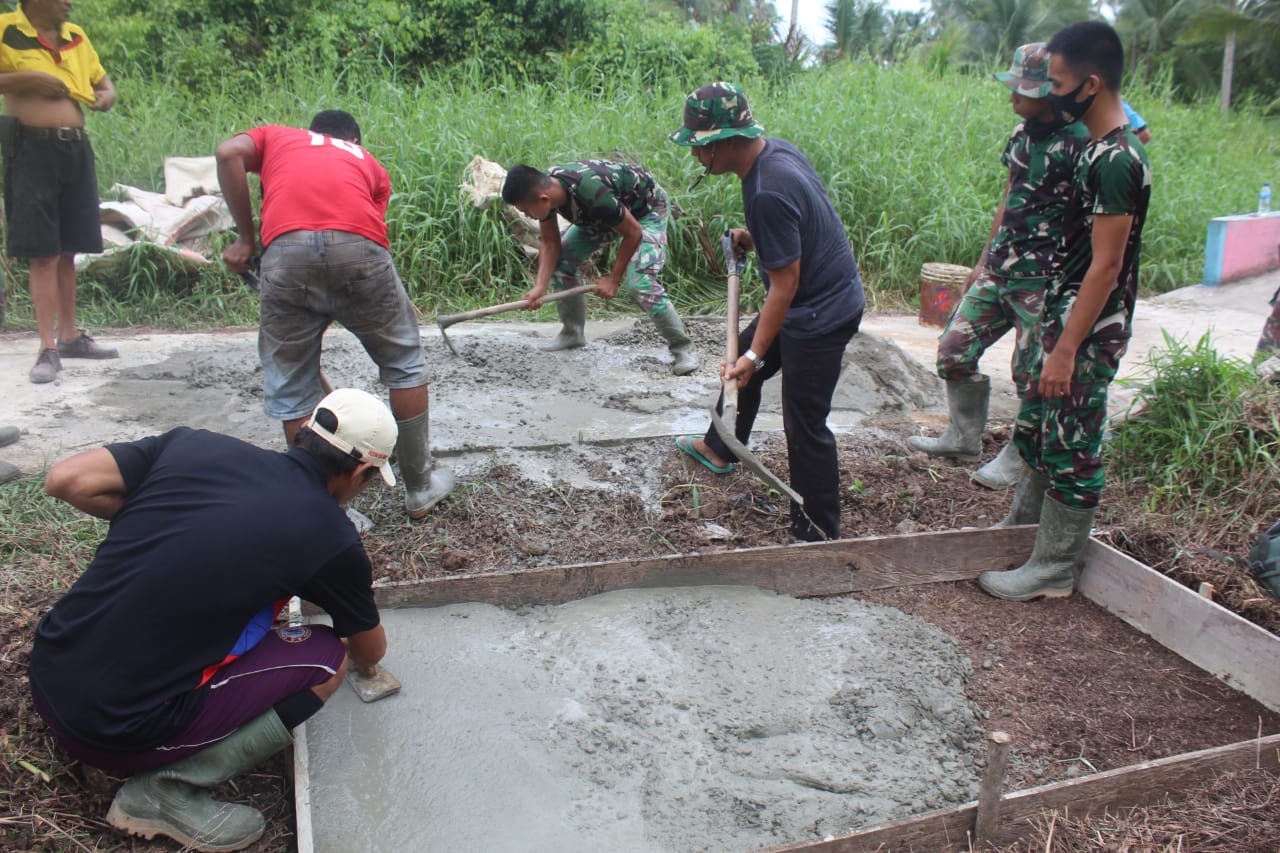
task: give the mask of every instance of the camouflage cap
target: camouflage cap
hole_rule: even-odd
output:
[[[679,145],[693,147],[734,136],[753,138],[762,136],[765,130],[752,116],[747,99],[741,87],[728,82],[717,82],[701,87],[686,98],[683,127],[669,135],[669,139]]]
[[[1015,51],[1012,65],[1008,72],[998,72],[992,75],[997,80],[1003,83],[1018,94],[1029,98],[1040,99],[1048,96],[1052,86],[1048,79],[1048,54],[1044,43],[1038,42],[1021,46]]]

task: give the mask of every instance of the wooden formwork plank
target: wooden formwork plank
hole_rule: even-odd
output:
[[[665,556],[657,558],[581,564],[544,569],[467,575],[379,586],[374,590],[379,607],[436,606],[466,601],[510,606],[561,603],[617,589],[718,584],[752,585],[799,597],[829,595],[905,585],[971,579],[984,570],[1014,567],[1030,553],[1036,527],[1021,527],[937,532]]]
[[[305,721],[295,729],[294,735],[292,768],[293,775],[297,838],[297,853],[314,853],[314,839],[311,804],[310,773],[307,733],[307,726]]]
[[[1078,589],[1086,597],[1184,658],[1274,711],[1280,711],[1280,637],[1258,626],[1110,546],[1092,539],[1085,553],[1085,566]]]
[[[473,601],[508,606],[561,603],[617,589],[718,584],[752,585],[799,597],[829,595],[914,584],[972,579],[985,570],[1015,567],[1029,555],[1037,528],[1035,526],[913,534],[573,565],[539,570],[466,575],[382,586],[375,590],[379,607],[426,607]],[[1167,647],[1273,709],[1280,710],[1280,639],[1101,542],[1090,540],[1079,590],[1094,602]],[[1075,816],[1151,803],[1203,783],[1219,773],[1258,767],[1280,772],[1280,734],[1256,740],[1194,752],[1004,795],[1000,802],[1001,843],[1029,833],[1032,820],[1048,811],[1065,809]],[[769,850],[838,853],[968,850],[978,804],[971,804],[879,825],[827,841],[798,843]],[[305,733],[301,733],[301,752],[294,760],[302,781],[297,795],[300,853],[311,843],[310,806],[306,783]]]
[[[994,841],[1005,845],[1026,836],[1033,828],[1033,821],[1052,811],[1062,811],[1075,817],[1155,803],[1212,780],[1217,775],[1257,768],[1280,772],[1280,734],[1263,738],[1179,755],[1007,794],[1000,801],[1001,830]],[[833,839],[769,848],[768,853],[908,853],[912,851],[947,853],[971,849],[969,839],[977,813],[976,801],[965,805],[871,827]]]

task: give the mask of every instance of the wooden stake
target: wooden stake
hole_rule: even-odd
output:
[[[995,837],[998,826],[1000,803],[1008,753],[1012,738],[1008,733],[996,731],[989,734],[988,743],[987,764],[980,787],[975,826],[975,840],[981,844]]]

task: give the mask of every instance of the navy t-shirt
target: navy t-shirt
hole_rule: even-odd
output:
[[[866,306],[859,273],[843,224],[814,168],[796,148],[784,140],[768,138],[765,148],[742,181],[743,209],[761,267],[766,271],[780,269],[800,259],[800,278],[797,291],[782,327],[782,333],[803,338],[828,333],[852,321]]]
[[[297,594],[328,612],[340,637],[375,628],[380,623],[371,588],[372,570],[359,537],[340,505],[326,492],[324,470],[306,451],[272,452],[220,434],[180,428],[160,436],[107,446],[123,475],[126,497],[89,567],[37,626],[28,672],[33,689],[61,728],[81,742],[104,750],[127,752],[151,749],[175,737],[197,714],[205,693],[197,690],[205,669],[223,662],[254,617],[274,602]]]

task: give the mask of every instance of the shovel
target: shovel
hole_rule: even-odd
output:
[[[737,415],[738,385],[736,380],[723,380],[722,414],[713,406],[710,412],[713,426],[720,438],[741,464],[759,477],[765,484],[774,488],[786,495],[799,506],[803,507],[803,498],[773,473],[737,439],[734,429]],[[740,289],[739,270],[730,232],[726,231],[722,237],[722,248],[728,273],[725,365],[732,367],[738,358],[739,293]]]
[[[525,308],[529,305],[526,299],[449,315],[437,315],[437,322],[445,343],[454,355],[459,355],[446,333],[447,327],[460,322]],[[582,285],[543,296],[540,302],[547,303],[561,300],[595,291],[593,285]]]

